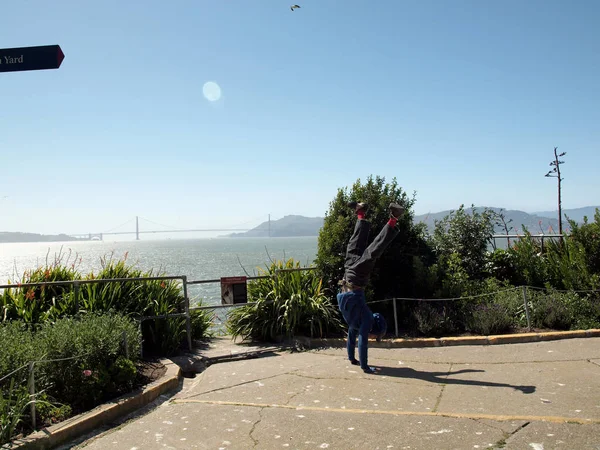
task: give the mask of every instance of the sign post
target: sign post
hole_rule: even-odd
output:
[[[232,305],[233,304],[247,303],[247,277],[243,276],[237,277],[221,277],[221,302],[223,305],[228,304]]]
[[[0,49],[0,72],[29,71],[37,70],[58,69],[63,61],[65,56],[59,45],[50,45],[48,46],[26,47],[18,48]]]

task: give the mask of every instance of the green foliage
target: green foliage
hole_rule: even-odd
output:
[[[529,289],[527,292],[532,327],[561,330],[595,328],[600,327],[600,303],[597,296],[587,295],[580,295],[574,292],[560,292],[553,289],[533,291]]]
[[[593,222],[589,222],[587,217],[584,218],[584,222],[581,226],[569,219],[571,230],[571,235],[572,239],[583,247],[585,254],[588,271],[593,274],[600,275],[600,210],[596,209]]]
[[[577,290],[597,289],[600,285],[599,274],[591,274],[588,269],[586,258],[586,253],[583,244],[569,237],[565,237],[562,241],[553,241],[548,244],[546,250],[546,262],[548,281],[550,285],[558,289]]]
[[[136,379],[137,371],[135,364],[139,356],[140,346],[140,335],[136,323],[127,317],[114,314],[88,314],[77,317],[59,319],[53,323],[49,322],[33,327],[21,322],[14,322],[0,325],[0,346],[3,350],[0,355],[0,379],[31,361],[44,361],[35,363],[34,368],[36,390],[39,394],[36,401],[40,423],[50,423],[64,418],[71,414],[86,410],[120,394],[131,390]],[[17,419],[11,415],[21,406],[20,390],[26,389],[28,372],[27,368],[16,372],[0,383],[4,403],[0,408],[0,421],[13,423]],[[31,419],[22,410],[19,418],[27,428]],[[11,413],[6,412],[8,407],[6,401],[10,405]],[[130,359],[125,357],[126,349]]]
[[[475,334],[486,335],[500,334],[509,331],[513,326],[513,315],[510,310],[508,305],[504,304],[496,303],[492,301],[481,301],[473,305],[467,320],[467,329]]]
[[[279,261],[272,263],[267,271],[260,269],[260,273],[269,275],[268,278],[251,281],[248,285],[248,293],[250,305],[233,309],[226,322],[227,331],[234,337],[240,336],[244,339],[274,340],[284,336],[304,335],[324,338],[328,332],[339,330],[341,325],[337,309],[326,296],[322,287],[322,281],[314,271],[299,271],[277,272],[283,269],[299,269],[301,264],[290,259],[285,262]]]
[[[359,178],[350,189],[339,189],[325,216],[324,223],[318,238],[318,250],[315,262],[321,277],[331,293],[337,292],[339,280],[343,278],[346,247],[355,227],[356,219],[354,212],[346,206],[349,201],[366,201],[369,205],[368,219],[372,224],[369,240],[370,244],[389,219],[388,205],[392,202],[397,202],[407,210],[398,223],[399,234],[390,245],[373,270],[367,290],[368,297],[380,299],[390,296],[424,296],[423,287],[415,282],[415,260],[423,266],[429,266],[432,254],[424,238],[426,226],[413,224],[413,214],[411,209],[415,201],[414,196],[411,200],[394,179],[387,184],[384,178],[370,176],[363,184]],[[419,275],[429,279],[429,274],[421,269]]]
[[[12,378],[10,382],[6,387],[0,386],[0,445],[7,443],[20,431],[23,425],[23,421],[31,401],[30,396],[26,388],[18,386]]]
[[[184,312],[184,299],[179,281],[173,280],[151,280],[149,281],[126,281],[86,284],[80,284],[77,292],[72,284],[57,286],[42,286],[31,288],[22,288],[19,284],[0,295],[0,312],[2,321],[21,320],[29,324],[38,324],[81,313],[89,313],[114,311],[137,318],[144,316],[157,316]],[[180,318],[146,320],[143,324],[144,350],[147,354],[169,355],[176,352],[185,340],[185,320]],[[66,265],[70,259],[70,254],[65,258],[59,255],[53,263],[24,274],[21,284],[41,282],[78,280],[82,278],[77,271],[74,264]],[[102,258],[102,268],[97,274],[89,273],[84,280],[99,280],[159,277],[165,274],[152,271],[143,271],[127,264],[127,253],[122,260],[113,260],[113,256]],[[193,319],[195,322],[196,338],[202,337],[210,325],[210,315],[196,314]]]
[[[467,213],[462,204],[458,210],[452,212],[440,221],[436,221],[434,233],[432,239],[432,243],[438,257],[438,263],[442,271],[446,273],[449,282],[448,288],[455,290],[457,282],[454,278],[459,277],[458,284],[462,283],[464,279],[473,280],[481,280],[486,276],[485,269],[487,261],[488,247],[491,243],[494,232],[494,225],[497,217],[494,211],[485,209],[480,213],[473,205],[471,213]]]
[[[48,286],[42,286],[22,288],[18,286],[13,289],[7,289],[0,297],[0,319],[3,321],[20,319],[28,323],[39,323],[48,320],[54,320],[65,315],[71,315],[77,313],[73,289],[71,285]],[[48,282],[71,281],[81,277],[72,265],[67,267],[62,264],[62,258],[49,265],[25,272],[19,284]]]
[[[207,310],[193,310],[190,315],[191,317],[191,321],[192,335],[194,339],[201,339],[212,335],[211,329],[211,325],[215,317],[215,313]]]
[[[412,312],[417,332],[424,336],[437,337],[446,336],[454,334],[458,331],[457,317],[455,307],[451,302],[418,302]]]

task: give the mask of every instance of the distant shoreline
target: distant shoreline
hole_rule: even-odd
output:
[[[0,243],[49,243],[72,242],[81,242],[90,241],[90,239],[80,238],[76,238],[65,234],[53,235],[45,235],[34,233],[10,232],[0,232]]]

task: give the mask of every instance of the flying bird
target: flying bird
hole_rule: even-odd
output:
[[[294,9],[302,8],[298,5],[296,4],[294,5],[293,5],[290,7],[291,11],[294,11]]]

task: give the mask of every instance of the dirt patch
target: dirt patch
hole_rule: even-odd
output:
[[[136,387],[141,387],[145,385],[149,384],[159,379],[164,376],[167,370],[166,366],[157,360],[150,360],[146,361],[140,361],[137,365],[138,373],[136,381]]]

